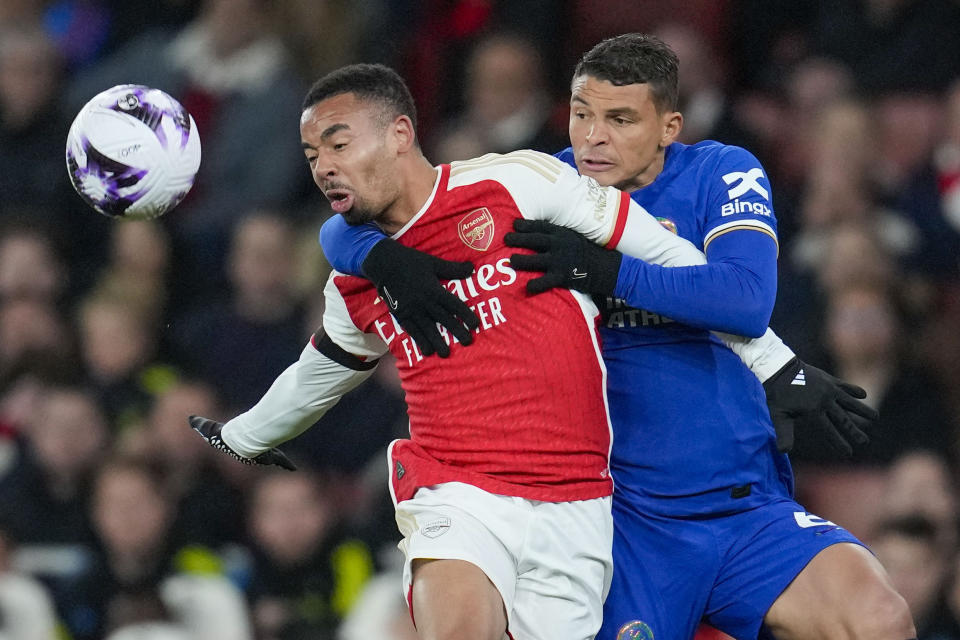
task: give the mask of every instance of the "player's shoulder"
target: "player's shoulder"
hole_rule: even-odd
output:
[[[554,157],[566,164],[572,168],[576,169],[577,166],[574,153],[571,146],[564,149],[554,154]]]
[[[683,145],[679,143],[674,143],[680,146],[676,155],[679,160],[685,164],[698,164],[704,169],[728,169],[760,167],[759,160],[748,150],[739,146],[726,144],[712,140],[705,140],[692,145]]]
[[[466,185],[485,180],[495,180],[508,185],[517,181],[534,182],[545,181],[551,183],[557,182],[564,173],[570,171],[570,166],[553,156],[537,151],[525,149],[503,154],[490,153],[470,160],[456,161],[450,164],[449,188]]]

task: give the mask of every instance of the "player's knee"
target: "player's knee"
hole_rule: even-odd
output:
[[[907,640],[916,638],[917,634],[907,603],[896,591],[886,584],[875,584],[856,595],[851,601],[857,603],[850,619],[845,621],[848,629],[848,636],[853,640]]]

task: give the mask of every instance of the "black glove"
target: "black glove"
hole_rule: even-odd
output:
[[[391,239],[384,239],[375,244],[361,265],[364,275],[371,281],[397,321],[416,343],[421,353],[426,356],[436,353],[441,357],[449,357],[450,350],[437,327],[438,323],[444,327],[463,345],[471,345],[473,338],[472,331],[479,327],[479,318],[463,301],[440,284],[439,279],[459,279],[469,277],[473,270],[472,263],[447,261],[405,246]]]
[[[858,386],[844,382],[820,369],[805,363],[795,357],[763,384],[770,413],[776,432],[778,450],[788,453],[796,444],[805,450],[826,450],[832,454],[847,457],[851,456],[856,446],[862,447],[870,441],[864,430],[879,417],[877,411],[860,401],[866,397],[866,392]]]
[[[548,222],[518,218],[514,220],[514,232],[505,234],[504,241],[508,246],[531,249],[539,253],[533,254],[512,254],[510,263],[516,270],[545,272],[542,276],[530,280],[527,284],[527,292],[535,295],[556,287],[574,289],[585,293],[612,296],[616,287],[622,256],[619,252],[602,248],[575,231]]]
[[[243,464],[252,465],[275,465],[294,472],[297,468],[290,459],[278,449],[274,448],[262,453],[254,458],[249,458],[242,456],[229,447],[223,440],[220,434],[223,427],[222,423],[198,416],[189,416],[189,424],[211,446],[226,453]]]

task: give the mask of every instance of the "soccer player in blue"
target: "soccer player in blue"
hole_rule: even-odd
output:
[[[775,300],[777,237],[769,183],[759,162],[745,150],[709,141],[689,146],[675,142],[683,117],[676,109],[678,60],[657,38],[629,33],[598,44],[580,60],[573,77],[570,122],[571,147],[557,155],[603,185],[619,186],[661,222],[705,251],[707,265],[667,269],[600,248],[567,229],[523,220],[507,242],[538,253],[513,257],[514,268],[546,272],[527,286],[534,293],[559,285],[594,294],[603,315],[602,335],[614,436],[611,464],[614,481],[614,575],[599,639],[689,640],[702,620],[736,638],[908,640],[916,635],[906,603],[892,588],[879,562],[848,531],[808,513],[792,499],[793,479],[787,456],[779,452],[770,413],[782,434],[781,445],[789,445],[793,418],[807,416],[841,452],[864,440],[859,428],[869,415],[853,398],[863,394],[795,358],[762,383],[708,329],[758,337],[764,332]],[[367,229],[349,228],[336,218],[323,227],[322,244],[336,266],[363,273],[401,298],[416,300],[399,322],[411,321],[442,356],[445,350],[414,311],[418,304],[432,310],[435,320],[470,320],[455,308],[445,315],[436,290],[413,281],[412,270],[384,265],[402,257]],[[432,269],[441,275],[445,265],[423,258],[418,276]]]

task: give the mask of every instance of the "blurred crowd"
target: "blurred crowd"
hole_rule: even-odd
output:
[[[304,166],[298,131],[299,102],[312,80],[347,62],[390,63],[407,79],[419,107],[419,133],[428,157],[437,163],[526,147],[554,153],[566,145],[568,78],[579,55],[604,37],[631,30],[657,33],[679,53],[683,143],[711,139],[746,147],[759,157],[770,177],[780,236],[780,294],[771,325],[802,358],[864,388],[881,416],[869,446],[845,461],[814,449],[794,452],[799,501],[868,541],[911,606],[922,640],[960,640],[960,571],[957,464],[960,453],[960,46],[960,3],[953,0],[344,0],[1,0],[0,5],[0,638],[207,640],[406,639],[414,637],[396,573],[401,560],[386,482],[385,445],[407,429],[403,396],[389,361],[307,433],[283,447],[302,469],[295,474],[242,466],[208,448],[186,425],[190,413],[225,419],[251,406],[299,352],[320,321],[327,266],[315,238],[330,211]],[[94,94],[121,82],[155,86],[178,98],[196,119],[204,157],[194,190],[178,208],[158,221],[120,222],[98,215],[72,192],[64,163],[65,137],[73,116]]]

